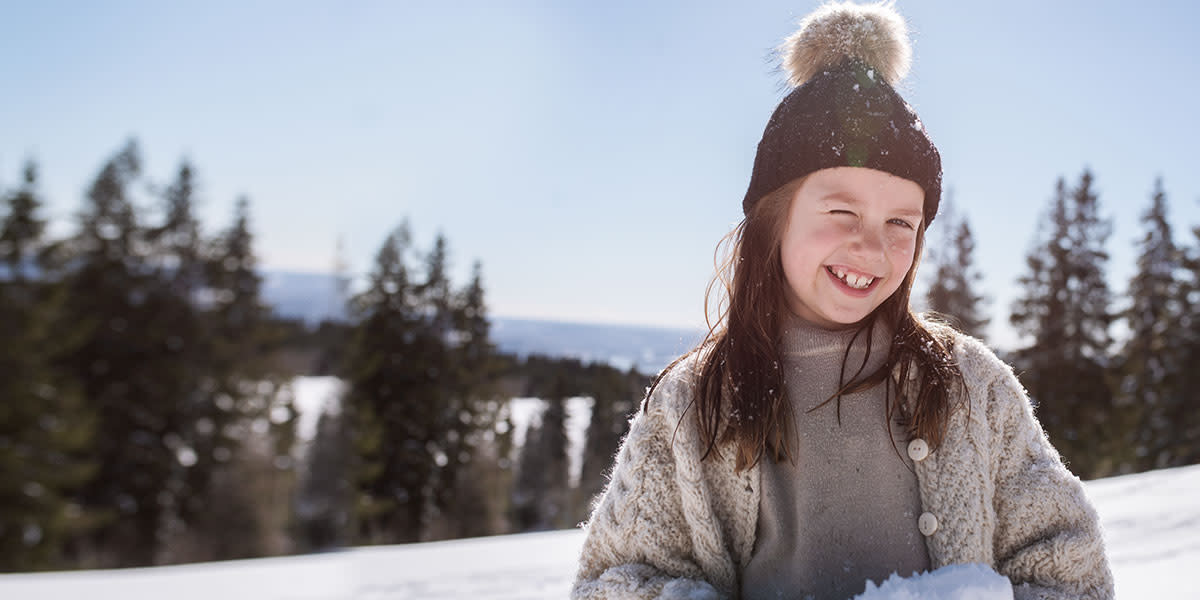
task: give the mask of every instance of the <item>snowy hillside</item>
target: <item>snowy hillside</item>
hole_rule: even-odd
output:
[[[577,530],[386,547],[360,548],[330,554],[130,570],[0,576],[0,598],[44,600],[233,600],[307,600],[446,599],[499,600],[564,598],[569,588],[582,535]],[[1200,558],[1200,465],[1088,482],[1086,486],[1101,515],[1117,584],[1117,597],[1126,600],[1196,599],[1200,596],[1192,579]]]

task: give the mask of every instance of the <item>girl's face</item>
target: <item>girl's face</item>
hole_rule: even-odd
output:
[[[781,242],[781,260],[785,279],[788,305],[796,315],[816,325],[827,328],[838,328],[861,321],[899,288],[913,263],[918,230],[922,223],[924,192],[918,184],[882,171],[855,167],[836,167],[817,171],[807,176],[791,200],[787,223]]]

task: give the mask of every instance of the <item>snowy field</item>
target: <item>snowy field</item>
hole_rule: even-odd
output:
[[[0,598],[7,600],[234,600],[313,600],[450,599],[499,600],[566,598],[582,537],[577,530],[386,547],[359,548],[328,554],[141,569],[0,576]],[[1194,572],[1200,565],[1200,465],[1088,482],[1087,488],[1101,515],[1116,580],[1117,597],[1123,600],[1200,599]]]

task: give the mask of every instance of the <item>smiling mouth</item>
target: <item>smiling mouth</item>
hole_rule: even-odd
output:
[[[826,270],[832,275],[851,288],[858,290],[864,290],[870,287],[878,278],[873,276],[848,272],[844,268],[825,266]]]

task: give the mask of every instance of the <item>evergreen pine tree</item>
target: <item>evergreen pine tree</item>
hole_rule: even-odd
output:
[[[355,432],[357,540],[369,542],[406,542],[432,538],[491,533],[500,519],[491,513],[494,503],[488,502],[480,456],[496,459],[494,441],[495,417],[499,404],[491,385],[493,350],[488,334],[481,270],[477,264],[470,284],[456,292],[449,279],[449,250],[444,236],[438,235],[431,250],[423,258],[421,277],[410,276],[411,236],[406,222],[386,240],[376,258],[367,289],[351,301],[354,326],[346,370],[350,385],[346,403],[347,418]]]
[[[38,214],[41,204],[36,194],[37,176],[37,166],[30,160],[24,166],[22,176],[22,187],[7,196],[3,227],[0,231],[0,263],[5,269],[0,272],[1,278],[20,284],[25,284],[29,279],[38,278],[42,275],[33,269],[44,243],[43,236],[47,224]]]
[[[1194,399],[1200,398],[1200,370],[1194,367],[1200,364],[1200,225],[1192,229],[1192,245],[1185,250],[1183,261],[1183,275],[1176,303],[1180,312],[1177,326],[1181,346],[1180,357],[1181,369],[1178,382],[1179,397],[1193,400],[1189,406],[1186,402],[1175,407],[1181,412],[1168,416],[1174,424],[1178,464],[1191,464],[1200,463],[1200,411],[1195,410]]]
[[[260,484],[255,496],[247,496],[229,486],[189,499],[193,515],[206,510],[205,502],[224,502],[229,512],[255,512],[255,528],[221,519],[208,519],[202,533],[211,559],[237,558],[244,553],[223,541],[235,534],[271,554],[287,551],[286,544],[254,538],[288,530],[291,504],[287,498],[294,482],[291,452],[295,434],[296,411],[293,406],[288,373],[280,373],[267,359],[273,340],[268,311],[261,298],[262,281],[257,269],[249,200],[243,196],[236,201],[232,223],[210,243],[205,264],[207,291],[210,300],[205,320],[211,352],[211,366],[194,421],[198,426],[188,433],[202,451],[198,453],[209,466],[209,478],[235,481],[240,477],[251,476]],[[195,479],[197,485],[204,485],[201,471]]]
[[[515,524],[520,531],[536,531],[562,528],[570,525],[568,509],[569,487],[569,470],[567,454],[568,441],[566,427],[567,382],[556,378],[545,398],[545,407],[541,413],[539,423],[527,432],[521,453],[514,498]]]
[[[71,350],[72,337],[55,335],[63,298],[60,288],[47,273],[48,263],[43,260],[45,221],[38,215],[41,204],[36,192],[36,169],[32,162],[25,165],[22,188],[7,196],[0,224],[0,366],[0,451],[0,491],[0,571],[25,571],[64,567],[64,544],[70,536],[86,529],[87,520],[72,496],[96,471],[86,454],[94,434],[93,422],[72,379],[53,365],[58,358]]]
[[[566,422],[567,394],[559,390],[547,400],[547,407],[542,417],[543,427],[543,447],[547,457],[547,465],[544,475],[544,488],[547,492],[541,512],[547,528],[563,528],[569,526],[567,506],[570,483],[568,454],[567,456],[568,440]]]
[[[944,224],[951,233],[951,238],[944,248],[934,254],[936,268],[934,280],[927,294],[929,309],[950,318],[955,327],[967,334],[981,339],[985,337],[985,328],[990,320],[983,315],[982,306],[985,297],[976,293],[976,289],[983,275],[975,268],[973,255],[975,247],[974,238],[966,218],[956,219],[952,211],[947,210],[943,216],[948,221]]]
[[[495,468],[490,471],[494,477],[490,493],[496,526],[495,533],[510,533],[515,530],[513,521],[514,509],[513,501],[518,459],[514,445],[515,425],[512,415],[511,400],[502,400],[497,410],[494,444],[496,458]]]
[[[454,326],[458,333],[454,336],[457,342],[454,364],[457,368],[456,378],[462,386],[464,395],[480,390],[493,377],[495,348],[490,339],[490,322],[488,321],[484,287],[482,281],[482,265],[477,261],[473,264],[471,280],[461,293],[453,308]]]
[[[1103,246],[1111,230],[1107,221],[1099,217],[1098,200],[1092,189],[1092,175],[1085,170],[1076,189],[1069,191],[1060,178],[1042,237],[1027,258],[1028,272],[1018,280],[1023,289],[1010,314],[1013,325],[1031,340],[1029,345],[1015,352],[1014,363],[1037,408],[1038,415],[1052,441],[1076,473],[1086,478],[1109,474],[1114,467],[1111,456],[1120,451],[1106,418],[1113,412],[1114,404],[1108,379],[1107,351],[1111,342],[1108,329],[1113,317],[1109,311],[1110,294],[1103,274],[1107,256]]]
[[[162,225],[147,229],[147,239],[153,246],[151,259],[159,266],[165,279],[170,281],[179,296],[190,301],[198,293],[204,282],[203,241],[201,237],[200,224],[195,216],[196,188],[194,168],[185,160],[180,166],[176,178],[164,192]]]
[[[1137,270],[1129,285],[1130,305],[1124,315],[1130,335],[1121,353],[1121,374],[1120,398],[1123,411],[1137,416],[1136,435],[1129,446],[1136,452],[1137,462],[1131,466],[1141,470],[1185,464],[1181,460],[1176,418],[1185,416],[1186,411],[1181,409],[1186,403],[1179,387],[1179,380],[1185,369],[1182,353],[1185,341],[1179,326],[1183,314],[1178,274],[1183,265],[1181,251],[1173,241],[1171,227],[1167,217],[1167,199],[1160,179],[1156,184],[1149,208],[1141,217],[1146,230],[1139,243],[1140,251],[1137,261]],[[1125,459],[1131,463],[1134,456]]]
[[[515,476],[512,491],[511,520],[514,531],[524,532],[548,529],[542,512],[546,493],[544,475],[548,463],[545,447],[542,422],[536,421],[528,424],[525,431],[523,443],[519,446]]]
[[[102,526],[75,546],[84,565],[132,566],[153,564],[160,546],[160,526],[166,513],[162,503],[178,457],[166,441],[177,425],[174,401],[165,390],[171,388],[171,370],[164,361],[169,336],[157,314],[155,273],[148,268],[146,231],[139,222],[130,189],[140,176],[140,152],[132,140],[106,163],[88,190],[78,232],[65,247],[66,323],[67,330],[81,332],[82,342],[61,364],[77,378],[88,403],[96,410],[98,431],[93,450],[100,472],[81,492],[79,499],[85,508],[106,517]]]
[[[353,465],[350,431],[341,411],[325,408],[319,417],[314,438],[307,452],[305,474],[298,489],[296,501],[298,549],[302,551],[317,551],[341,547],[350,544],[349,537],[353,507],[353,491],[348,477]]]
[[[165,189],[161,224],[146,228],[145,239],[149,249],[147,257],[147,291],[144,305],[146,318],[138,328],[162,342],[162,352],[154,357],[160,400],[170,406],[169,422],[161,433],[163,442],[178,458],[173,464],[167,493],[161,495],[159,503],[166,512],[160,537],[166,545],[179,546],[177,535],[197,536],[197,512],[212,502],[209,493],[217,463],[213,460],[211,406],[216,401],[211,376],[213,365],[213,349],[201,309],[196,301],[206,289],[204,247],[199,223],[194,214],[195,185],[193,168],[185,161],[179,168],[176,179]],[[211,558],[204,554],[182,557],[176,552],[158,556],[168,561]]]
[[[349,388],[345,403],[356,439],[355,509],[356,541],[374,543],[418,541],[429,501],[428,485],[435,465],[434,448],[430,434],[438,417],[437,406],[424,401],[413,391],[427,383],[430,366],[422,361],[417,288],[411,283],[406,258],[412,240],[406,223],[388,236],[377,255],[366,290],[352,298],[351,309],[355,325],[346,367]]]
[[[232,223],[211,246],[206,263],[206,279],[211,298],[210,307],[215,337],[228,347],[218,353],[222,358],[219,371],[223,373],[252,372],[256,376],[269,371],[269,365],[262,359],[260,350],[265,343],[268,310],[261,300],[262,280],[257,271],[257,261],[253,246],[253,234],[250,228],[250,213],[249,200],[243,196],[237,200]],[[242,363],[241,369],[232,367],[230,363]]]
[[[462,454],[466,436],[472,428],[474,416],[459,379],[454,346],[462,337],[456,325],[459,318],[449,276],[449,249],[444,236],[439,232],[430,251],[424,258],[424,279],[416,286],[418,322],[415,353],[409,359],[415,363],[419,375],[414,386],[405,393],[405,402],[424,407],[429,416],[421,435],[434,463],[425,486],[428,502],[420,520],[425,524],[447,507],[451,490],[466,456]]]
[[[436,471],[434,485],[435,512],[440,515],[438,530],[430,533],[434,537],[469,537],[498,533],[507,507],[491,499],[508,495],[506,490],[498,491],[504,477],[493,472],[500,457],[495,437],[501,404],[494,381],[498,374],[494,347],[489,337],[490,325],[487,316],[481,263],[475,261],[469,283],[451,298],[452,329],[446,340],[448,353],[445,373],[439,387],[450,392],[445,398],[447,406],[438,444],[447,460]],[[435,242],[435,257],[439,251]]]

